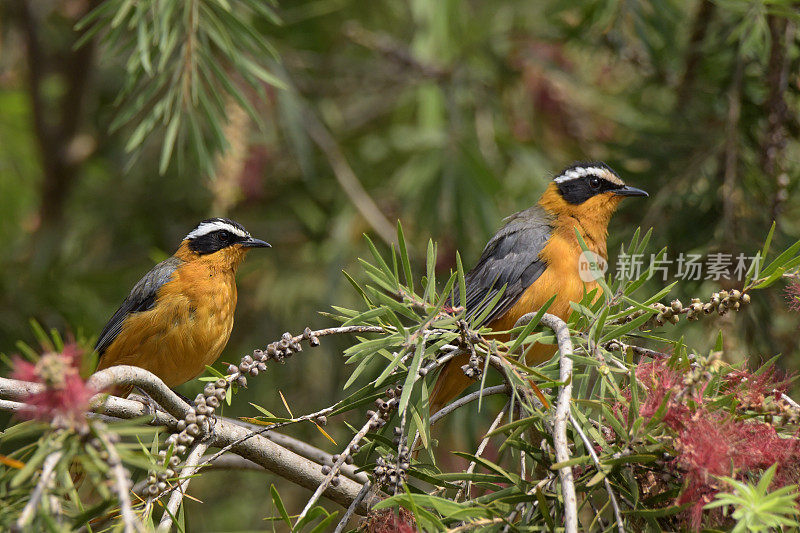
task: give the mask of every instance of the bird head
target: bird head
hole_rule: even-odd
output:
[[[647,193],[640,189],[626,185],[615,171],[602,162],[593,162],[589,163],[578,163],[571,165],[555,176],[540,200],[542,206],[556,216],[563,215],[573,217],[581,221],[594,221],[606,224],[622,200],[627,197],[648,197]]]
[[[251,248],[265,248],[272,247],[269,243],[251,236],[241,224],[226,218],[212,218],[200,222],[183,240],[175,255],[185,260],[192,260],[204,257],[212,257],[222,265],[236,268]]]

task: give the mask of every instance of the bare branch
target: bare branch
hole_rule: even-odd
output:
[[[247,428],[222,420],[218,420],[208,443],[212,447],[229,448],[232,452],[261,466],[287,480],[309,489],[314,489],[320,486],[326,477],[321,474],[320,465],[295,453],[264,437],[254,434]],[[25,408],[26,404],[5,398],[22,399],[30,393],[41,390],[41,385],[4,378],[0,378],[0,409],[15,412]],[[113,416],[122,419],[131,419],[148,414],[146,409],[140,402],[109,396],[104,403],[93,406],[93,410],[104,414],[95,416]],[[329,487],[324,490],[323,495],[345,507],[350,505],[362,488],[362,484],[344,477],[336,487]],[[148,422],[154,426],[165,425],[173,429],[178,421],[169,415],[158,411]],[[361,503],[355,511],[359,514],[366,514],[370,500]],[[154,382],[154,386],[143,386],[145,390],[158,390],[157,384],[164,384],[159,380]],[[110,370],[130,367],[112,367],[102,372]],[[150,380],[158,380],[152,374]],[[147,370],[135,369],[148,374]]]
[[[38,482],[31,495],[31,497],[21,513],[16,523],[17,528],[23,531],[32,518],[37,507],[45,491],[51,480],[55,468],[64,453],[60,450],[50,453],[44,460],[42,469],[42,473]]]
[[[572,386],[572,360],[573,348],[569,328],[563,320],[551,314],[543,314],[542,323],[551,328],[555,332],[559,348],[560,373],[559,378],[564,384],[559,392],[556,408],[553,436],[557,462],[561,463],[570,460],[566,431],[567,421],[570,409]],[[565,528],[566,533],[577,533],[578,526],[577,501],[571,465],[559,468],[565,516],[564,518]]]
[[[488,387],[474,392],[462,397],[446,406],[430,417],[430,424],[431,426],[457,409],[482,397],[500,394],[508,394],[511,390],[511,386],[506,384]]]
[[[377,485],[372,485],[371,482],[366,482],[359,493],[348,508],[334,531],[334,533],[341,533],[346,525],[349,521],[354,513],[357,506],[366,498],[369,492],[374,497],[378,489]]]
[[[262,433],[264,437],[296,453],[321,465],[334,463],[333,455],[323,450],[305,442],[287,435],[271,430]],[[358,469],[355,465],[344,464],[341,469],[341,473],[359,483],[366,483],[369,479],[366,473],[357,471]],[[264,427],[237,420],[224,417],[219,417],[218,419],[226,420],[232,424],[239,425],[254,431],[261,431]],[[221,458],[216,453],[217,460]]]
[[[592,443],[585,434],[580,426],[575,419],[570,411],[570,419],[573,426],[586,446],[586,448],[600,473],[602,471],[598,456],[595,451]],[[615,516],[619,533],[625,533],[621,512],[615,494],[607,477],[604,477],[604,482]]]
[[[104,432],[98,432],[98,437],[102,443],[108,454],[108,458],[107,462],[112,472],[115,481],[114,486],[120,506],[120,512],[125,533],[130,533],[134,531],[145,531],[141,523],[137,518],[133,510],[130,495],[130,477],[123,464],[120,456],[110,437]]]
[[[231,451],[262,466],[281,477],[306,488],[313,489],[320,487],[327,478],[322,473],[319,465],[283,447],[260,435],[254,435],[246,428],[228,423],[223,420],[217,420],[211,440],[211,446],[224,448],[230,446]],[[347,478],[342,478],[337,486],[327,486],[321,494],[341,505],[349,506],[361,490],[362,485]],[[367,514],[369,501],[361,503],[356,510],[359,514]]]
[[[333,465],[330,472],[324,478],[315,491],[298,517],[295,524],[299,523],[307,514],[320,497],[326,490],[330,490],[331,482],[338,472],[345,460],[350,456],[353,446],[359,443],[370,429],[381,419],[381,415],[378,410],[370,418],[357,434],[353,438],[340,455],[337,461]],[[369,501],[368,504],[364,510],[368,510],[369,506]],[[352,498],[354,499],[359,495],[357,494]]]
[[[190,453],[180,474],[180,478],[170,497],[159,525],[157,531],[162,532],[166,532],[171,529],[174,517],[177,516],[178,511],[182,502],[192,476],[199,470],[202,458],[209,446],[205,443],[198,443]]]

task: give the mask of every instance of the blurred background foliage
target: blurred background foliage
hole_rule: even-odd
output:
[[[534,203],[555,171],[575,160],[604,160],[628,182],[651,192],[649,201],[626,204],[611,224],[610,262],[638,225],[654,228],[652,243],[671,254],[719,252],[754,255],[774,219],[778,221],[774,249],[781,249],[800,234],[798,114],[800,55],[797,3],[784,0],[685,0],[541,2],[285,0],[269,8],[254,0],[198,0],[186,3],[70,0],[7,0],[0,5],[0,263],[0,352],[14,353],[17,340],[32,342],[29,318],[90,342],[139,277],[172,250],[200,218],[229,215],[275,246],[265,254],[253,254],[242,267],[236,327],[221,360],[232,360],[289,332],[330,323],[319,312],[358,301],[340,270],[358,274],[357,258],[366,254],[362,232],[387,245],[400,218],[416,265],[423,265],[427,238],[439,241],[439,270],[449,272],[459,249],[468,268],[503,217]],[[696,345],[712,347],[719,329],[726,331],[726,359],[758,362],[780,352],[779,365],[792,372],[800,369],[796,318],[787,313],[781,290],[760,293],[747,312],[681,326]],[[257,379],[245,394],[280,411],[279,388],[296,414],[329,404],[339,397],[347,374],[335,340]],[[197,498],[228,511],[204,513],[203,523],[186,513],[194,530],[224,530],[263,526],[265,511],[209,474],[196,482]],[[480,418],[458,413],[439,437],[463,450],[493,414],[485,409]],[[682,281],[673,295],[686,300],[738,282]],[[218,474],[266,498],[268,487],[262,475]],[[331,446],[311,430],[306,436],[325,449]],[[183,386],[188,397],[201,388],[197,382]],[[97,4],[104,10],[84,19]]]

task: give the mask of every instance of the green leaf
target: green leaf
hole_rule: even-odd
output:
[[[514,340],[509,349],[509,353],[513,353],[526,339],[537,325],[540,323],[541,319],[550,307],[558,295],[555,294],[539,309],[531,320]]]
[[[762,270],[761,275],[764,276],[769,276],[778,269],[785,267],[786,263],[800,251],[800,240],[798,240],[783,252],[767,266]]]
[[[433,241],[429,239],[426,256],[426,276],[427,282],[423,299],[432,303],[436,293],[436,274],[435,270],[437,254],[436,247]]]
[[[414,383],[418,377],[418,372],[421,365],[422,358],[425,352],[425,344],[424,340],[420,340],[417,344],[414,357],[408,371],[404,384],[398,408],[398,412],[403,413],[407,407]]]
[[[270,491],[273,502],[277,509],[281,517],[290,529],[292,528],[292,523],[284,505],[276,488],[274,484],[271,484]]]
[[[394,277],[394,270],[388,266],[388,265],[385,261],[368,235],[364,234],[364,238],[366,241],[372,255],[381,271],[385,274],[387,280],[392,280]]]
[[[761,258],[764,259],[767,257],[776,227],[776,223],[774,220],[769,231],[760,255]]]
[[[400,221],[398,219],[397,226],[397,234],[401,263],[403,268],[406,285],[413,296],[414,293],[414,281],[405,240],[403,229]]]
[[[456,254],[456,261],[458,278],[459,294],[459,305],[463,307],[466,301],[466,284],[464,270],[460,255],[457,251]]]
[[[166,171],[171,157],[180,122],[180,114],[175,114],[169,124],[166,131],[163,147],[161,153],[159,168],[159,173],[163,175]]]
[[[335,511],[330,514],[309,532],[311,533],[322,533],[331,530],[331,527],[334,523],[338,517],[340,511]]]
[[[298,521],[294,526],[293,531],[298,532],[302,531],[303,528],[315,520],[321,517],[325,517],[326,521],[331,516],[324,507],[320,506],[316,506],[309,510],[309,511],[303,519]],[[319,528],[319,525],[315,526]],[[335,516],[335,512],[333,515]]]
[[[637,329],[649,320],[653,315],[658,313],[654,309],[650,309],[650,313],[638,317],[624,324],[617,326],[603,336],[598,343],[602,344],[613,339],[617,339]]]
[[[786,268],[780,267],[775,270],[768,276],[755,286],[754,289],[760,289],[767,288],[781,278],[785,271]]]

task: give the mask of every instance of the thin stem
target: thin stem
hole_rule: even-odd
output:
[[[510,400],[498,414],[488,429],[475,454],[476,458],[482,455],[490,439],[490,435],[499,425],[510,406]],[[467,481],[458,491],[454,499],[457,503],[463,493],[468,499],[471,492],[472,481]],[[470,463],[466,471],[467,474],[472,474],[478,462],[474,460],[470,462]]]
[[[369,491],[373,490],[373,486],[370,481],[363,485],[361,490],[346,511],[342,518],[337,525],[333,533],[341,533],[346,525],[354,514],[357,507],[366,496]],[[374,486],[375,490],[377,490],[377,486]]]
[[[55,468],[59,461],[63,455],[63,451],[59,450],[51,453],[44,460],[42,469],[42,473],[38,482],[31,495],[30,499],[24,508],[17,521],[16,525],[18,529],[24,530],[31,520],[38,505],[41,500],[44,493],[51,480]]]
[[[333,464],[330,471],[322,482],[317,488],[298,517],[295,525],[301,521],[319,499],[330,484],[333,478],[337,475],[339,470],[351,453],[352,447],[362,440],[366,434],[381,417],[380,412],[375,412],[357,434],[353,438],[340,455],[338,460]]]
[[[158,528],[159,533],[169,531],[172,526],[173,519],[177,514],[191,479],[195,472],[200,468],[201,460],[208,447],[207,443],[198,443],[189,455],[180,474],[180,478],[176,486],[177,490],[173,490],[164,512]]]
[[[484,388],[474,392],[460,398],[444,407],[430,417],[430,425],[433,425],[443,418],[459,408],[480,398],[500,394],[506,394],[511,391],[511,386],[507,384],[503,384]]]
[[[585,434],[580,426],[570,411],[570,421],[584,443],[589,453],[599,472],[601,471],[601,466],[597,455],[591,442]],[[604,482],[615,516],[619,533],[624,533],[624,527],[620,509],[615,494],[607,477],[604,477]]]
[[[115,491],[120,505],[120,512],[125,533],[129,533],[135,531],[144,531],[144,529],[134,513],[130,496],[130,483],[129,474],[125,469],[116,448],[107,434],[101,431],[98,436],[108,454],[108,464],[113,474]]]

